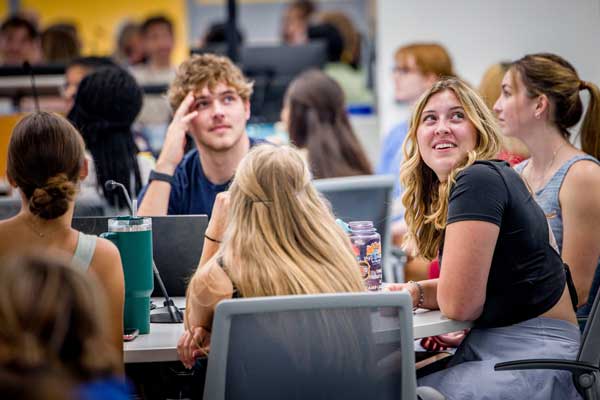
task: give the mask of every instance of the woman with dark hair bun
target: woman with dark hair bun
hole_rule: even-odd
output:
[[[18,190],[22,204],[20,213],[12,218],[0,222],[0,256],[11,254],[35,254],[41,249],[57,251],[71,255],[75,264],[95,275],[102,285],[109,300],[110,319],[105,321],[111,334],[111,343],[118,353],[122,354],[123,313],[124,297],[124,281],[120,256],[117,248],[108,240],[76,231],[71,226],[75,200],[81,180],[88,174],[83,140],[77,130],[64,118],[47,112],[36,112],[26,116],[16,125],[12,133],[8,149],[7,174],[9,184]]]
[[[73,107],[67,117],[82,134],[88,151],[89,175],[82,189],[83,194],[101,195],[110,205],[118,210],[128,207],[123,194],[118,191],[108,192],[103,185],[108,180],[114,180],[124,185],[132,198],[137,196],[142,187],[147,183],[149,174],[154,166],[154,161],[152,157],[138,151],[132,131],[132,126],[142,107],[142,91],[132,76],[123,69],[116,67],[108,67],[100,69],[84,78],[79,85]]]
[[[343,91],[337,82],[319,70],[311,70],[300,75],[291,83],[286,93],[281,118],[286,126],[291,142],[299,148],[305,150],[311,171],[315,179],[372,174],[372,168],[350,124],[347,114]]]

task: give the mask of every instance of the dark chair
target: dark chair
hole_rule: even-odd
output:
[[[0,220],[7,219],[16,215],[20,210],[21,206],[21,202],[20,198],[6,197],[2,197],[0,200]]]
[[[596,295],[595,299],[586,324],[581,340],[581,344],[577,358],[575,361],[557,359],[537,359],[521,360],[499,363],[495,365],[495,370],[499,371],[532,369],[554,369],[570,371],[573,375],[573,381],[579,393],[587,400],[600,400],[600,316],[598,313],[600,295]]]
[[[416,388],[412,326],[412,302],[408,293],[354,293],[265,297],[221,301],[216,309],[212,332],[204,398],[216,400],[264,399],[395,399],[444,399],[438,392],[430,388]],[[378,322],[382,317],[398,319],[399,329],[389,332],[378,328]]]
[[[390,175],[367,175],[347,177],[321,179],[313,181],[316,189],[330,202],[334,215],[346,222],[353,221],[372,221],[377,231],[381,236],[382,260],[383,277],[385,282],[395,282],[400,281],[394,271],[391,253],[391,243],[390,224],[395,178]]]

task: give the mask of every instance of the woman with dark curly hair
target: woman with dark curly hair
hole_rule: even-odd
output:
[[[118,210],[124,209],[127,205],[123,194],[118,191],[110,192],[105,189],[104,184],[107,180],[114,180],[123,184],[132,198],[136,196],[148,180],[149,173],[154,166],[154,160],[144,153],[139,153],[132,131],[132,126],[142,107],[142,91],[132,76],[122,68],[109,67],[100,69],[84,78],[78,88],[73,107],[67,117],[82,134],[88,151],[89,175],[82,189],[83,194],[97,194],[106,199],[109,205]]]

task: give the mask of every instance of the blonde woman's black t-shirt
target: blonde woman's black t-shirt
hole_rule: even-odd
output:
[[[497,225],[500,229],[494,252],[486,289],[486,298],[482,313],[474,325],[480,327],[497,327],[511,325],[539,316],[554,306],[560,298],[565,288],[566,278],[564,267],[560,255],[551,247],[549,229],[545,215],[534,199],[519,175],[504,161],[477,161],[456,176],[456,181],[450,192],[448,209],[447,224],[462,221],[485,221]],[[440,266],[444,267],[442,260],[443,244],[440,253]]]

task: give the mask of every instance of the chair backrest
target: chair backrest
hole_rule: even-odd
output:
[[[377,231],[381,235],[382,253],[382,264],[384,281],[390,282],[394,281],[390,254],[391,244],[390,223],[393,199],[393,190],[396,179],[391,175],[368,175],[348,177],[321,179],[313,182],[318,191],[322,193],[331,204],[335,216],[347,222],[352,221],[372,221]]]
[[[581,344],[577,360],[586,362],[600,367],[600,304],[599,306],[600,298],[600,290],[596,295],[595,299],[589,314],[581,340]]]
[[[169,296],[185,296],[188,281],[196,269],[202,252],[205,231],[208,224],[208,217],[204,215],[174,215],[168,216],[152,217],[153,254],[154,260]],[[81,217],[73,219],[72,227],[84,233],[98,235],[108,230],[108,219],[114,217]],[[159,284],[155,280],[153,296],[163,296]]]
[[[226,300],[217,306],[214,318],[204,398],[217,400],[226,399],[342,399],[346,400],[371,398],[386,399],[414,399],[416,387],[412,325],[412,301],[407,293],[396,292],[392,293],[354,293],[284,296]]]
[[[7,219],[16,215],[19,213],[21,206],[21,202],[20,198],[14,197],[0,197],[0,220]]]

